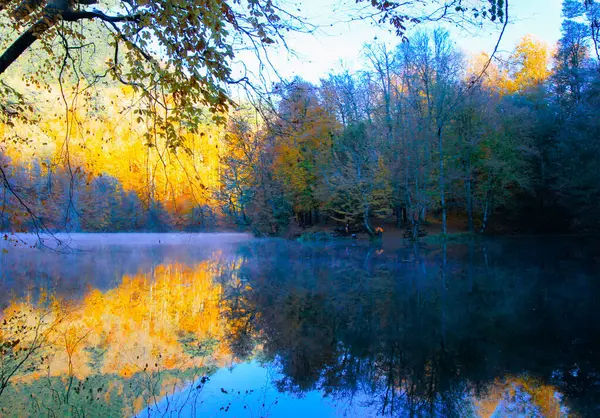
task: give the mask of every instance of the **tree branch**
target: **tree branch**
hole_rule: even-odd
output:
[[[104,21],[113,23],[126,22],[140,22],[142,14],[128,15],[118,15],[114,16],[108,15],[100,11],[95,10],[93,11],[69,11],[61,13],[62,20],[70,22],[87,19],[99,19]]]
[[[0,57],[0,74],[3,74],[10,65],[21,55],[44,33],[51,27],[56,24],[56,18],[44,16],[37,21],[26,31],[17,38],[4,52]]]
[[[47,13],[16,39],[10,47],[6,49],[0,57],[0,74],[2,74],[34,43],[49,29],[53,26],[60,20],[71,22],[88,19],[98,19],[113,24],[123,22],[140,22],[142,14],[109,16],[99,11],[65,11],[61,12],[57,10],[48,9]],[[83,4],[88,0],[82,0],[78,3]]]

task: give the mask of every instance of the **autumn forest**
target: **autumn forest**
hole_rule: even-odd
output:
[[[77,28],[63,22],[6,68],[0,90],[0,158],[2,166],[0,229],[4,231],[186,231],[245,230],[260,236],[290,236],[290,231],[314,226],[376,235],[375,228],[383,224],[407,229],[416,239],[423,225],[437,224],[443,234],[451,230],[498,233],[593,233],[600,227],[599,194],[600,144],[598,140],[600,77],[595,35],[587,27],[598,17],[574,0],[564,1],[562,36],[557,45],[549,45],[533,36],[525,36],[510,53],[466,55],[445,28],[417,28],[393,46],[378,41],[362,46],[363,71],[353,72],[340,68],[313,85],[299,77],[275,82],[259,94],[232,97],[218,80],[227,76],[226,51],[215,50],[214,61],[202,75],[189,73],[191,62],[177,63],[178,50],[165,52],[166,63],[136,61],[136,54],[149,55],[128,39],[126,24],[113,34],[116,40],[104,45],[88,40],[104,36],[101,25]],[[15,24],[3,18],[0,31],[9,35]],[[279,21],[275,12],[263,14],[267,27]],[[14,38],[2,36],[3,48]],[[258,21],[255,30],[268,30]],[[276,34],[282,29],[276,25],[270,29]],[[265,34],[263,43],[275,42]],[[170,46],[169,39],[155,41]],[[158,20],[147,25],[168,24]]]

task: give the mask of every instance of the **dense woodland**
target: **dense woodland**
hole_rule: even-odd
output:
[[[562,37],[557,45],[547,45],[533,36],[524,37],[511,54],[465,56],[448,31],[423,27],[408,34],[408,39],[394,46],[378,43],[363,46],[364,71],[352,73],[341,68],[315,85],[298,78],[277,83],[259,100],[223,105],[220,89],[215,100],[192,98],[195,104],[180,112],[181,89],[166,90],[156,82],[150,90],[118,79],[97,84],[93,94],[84,82],[89,68],[97,64],[81,46],[60,59],[87,63],[70,70],[63,66],[58,81],[23,60],[13,65],[14,73],[5,77],[1,88],[0,147],[3,181],[0,187],[0,230],[135,231],[242,229],[261,235],[285,235],[291,228],[317,226],[376,234],[375,227],[386,224],[408,229],[415,238],[423,224],[436,222],[446,234],[448,223],[473,232],[516,233],[592,233],[600,230],[600,66],[596,44],[597,8],[586,8],[583,1],[564,0]]]

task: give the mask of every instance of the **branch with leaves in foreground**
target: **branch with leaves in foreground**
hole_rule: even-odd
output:
[[[174,95],[176,107],[205,106],[215,113],[226,111],[230,102],[225,86],[236,82],[232,77],[231,62],[238,48],[246,48],[250,45],[269,45],[283,39],[282,32],[290,30],[308,30],[303,21],[280,8],[270,0],[227,1],[223,0],[204,1],[200,0],[122,0],[115,3],[108,0],[0,0],[0,28],[16,36],[0,54],[0,75],[5,72],[28,50],[37,43],[49,54],[61,54],[52,46],[57,34],[80,43],[107,40],[116,49],[119,42],[126,44],[127,48],[121,48],[118,61],[108,61],[109,68],[115,79],[132,85],[161,86]],[[85,30],[89,22],[98,22],[109,34]]]

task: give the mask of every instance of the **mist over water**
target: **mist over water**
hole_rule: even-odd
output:
[[[5,241],[0,258],[0,302],[2,306],[0,415],[7,416],[55,415],[60,416],[355,416],[597,416],[600,412],[600,356],[598,256],[594,243],[584,239],[513,238],[440,245],[408,245],[402,241],[375,246],[349,241],[322,244],[304,244],[276,239],[257,240],[242,234],[73,234],[68,246],[76,251],[39,250]],[[36,238],[21,238],[31,246]]]

